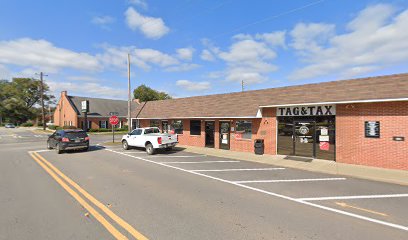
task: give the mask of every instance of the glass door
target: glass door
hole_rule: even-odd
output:
[[[302,121],[296,122],[295,120],[294,125],[294,155],[298,156],[311,157],[315,157],[315,122],[313,121]]]
[[[205,146],[208,147],[214,148],[214,138],[215,126],[215,122],[213,121],[206,121],[205,124]]]
[[[219,133],[220,139],[219,143],[220,149],[230,150],[230,122],[220,122],[220,135]]]
[[[168,121],[162,121],[162,132],[164,133],[168,133],[169,129]]]

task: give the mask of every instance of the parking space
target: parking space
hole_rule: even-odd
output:
[[[143,155],[144,151],[140,150],[133,150],[125,151],[118,147],[112,147],[111,151],[162,165],[240,186],[271,195],[278,196],[309,205],[370,221],[403,229],[408,231],[408,226],[406,205],[408,205],[408,187],[400,185],[358,179],[341,176],[280,167],[267,164],[189,153],[183,151],[161,152],[155,155]]]

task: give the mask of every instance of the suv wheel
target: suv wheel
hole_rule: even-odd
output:
[[[47,149],[52,149],[52,148],[49,141],[47,141]]]
[[[63,151],[61,148],[60,144],[57,144],[56,148],[57,150],[57,154],[61,154]]]
[[[154,150],[153,145],[149,143],[149,144],[146,145],[146,153],[149,155],[153,155],[154,154]]]

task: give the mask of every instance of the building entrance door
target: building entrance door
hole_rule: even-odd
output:
[[[205,146],[208,147],[214,148],[214,138],[215,126],[215,122],[213,121],[206,121],[205,124]]]
[[[168,133],[169,128],[168,121],[162,121],[162,132],[164,133]]]
[[[230,150],[230,122],[224,122],[220,121],[220,126],[219,137],[220,135],[219,145],[220,149]]]
[[[293,142],[294,146],[293,148],[294,152],[293,155],[307,157],[315,157],[315,125],[316,125],[314,121],[298,121],[300,122],[295,121],[294,123],[294,127]]]

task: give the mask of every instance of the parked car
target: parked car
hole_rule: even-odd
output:
[[[87,150],[89,149],[89,145],[90,139],[86,132],[82,130],[70,129],[66,129],[64,130],[58,130],[48,137],[47,144],[47,148],[50,149],[56,149],[58,154],[61,154],[63,151],[68,150],[75,150],[73,149],[80,150]]]
[[[155,150],[160,149],[164,149],[169,152],[178,142],[176,134],[160,133],[159,128],[155,127],[149,128],[137,128],[122,137],[122,145],[123,149],[127,150],[131,147],[140,147],[146,149],[147,154],[151,155],[155,153]]]
[[[5,128],[15,128],[15,125],[10,123],[9,123],[5,125]]]

